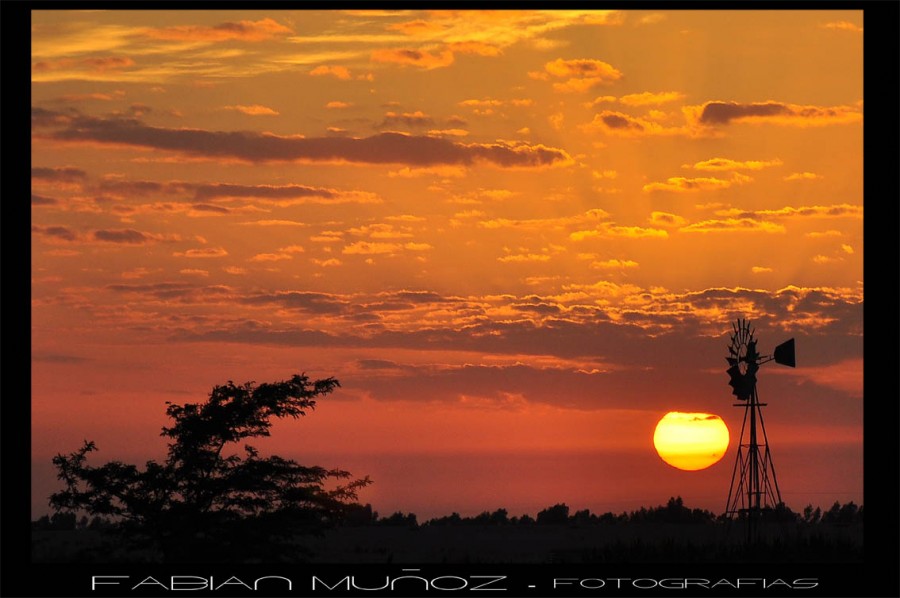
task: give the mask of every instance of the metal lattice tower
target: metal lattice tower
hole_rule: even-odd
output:
[[[732,325],[734,333],[731,338],[727,360],[729,364],[728,372],[733,393],[740,402],[733,405],[745,410],[725,515],[733,519],[742,519],[747,522],[748,542],[755,538],[757,524],[764,511],[783,505],[762,414],[762,407],[767,405],[759,400],[756,375],[761,365],[773,360],[779,364],[795,367],[794,338],[776,347],[773,356],[760,355],[756,348],[757,342],[748,320],[739,319]]]

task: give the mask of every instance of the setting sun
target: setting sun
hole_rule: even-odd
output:
[[[718,462],[724,456],[729,444],[729,431],[722,419],[718,416],[705,413],[668,412],[657,424],[653,440],[655,448],[663,461],[676,468],[689,471],[704,469]]]

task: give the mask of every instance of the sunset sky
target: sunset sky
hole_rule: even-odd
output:
[[[677,495],[691,508],[725,509],[743,411],[733,405],[725,358],[734,319],[751,319],[764,355],[789,338],[796,338],[797,368],[763,364],[758,386],[779,487],[789,508],[863,501],[863,12],[818,10],[530,11],[332,10],[285,11],[177,10],[35,10],[31,23],[32,505],[34,517],[48,513],[47,496],[59,488],[50,459],[94,439],[93,464],[164,458],[165,402],[202,402],[216,383],[334,377],[343,385],[304,419],[277,423],[260,449],[314,465],[343,468],[374,481],[359,497],[385,516],[399,509],[426,518],[504,508],[516,516],[560,503],[602,514],[661,504]],[[721,415],[733,437],[724,459],[708,469],[688,473],[665,464],[652,447],[655,425],[668,410]]]

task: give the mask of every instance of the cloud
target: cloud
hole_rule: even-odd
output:
[[[93,232],[93,238],[99,241],[124,244],[143,244],[153,240],[148,235],[132,229],[123,229],[119,230],[98,230]]]
[[[790,126],[822,126],[836,124],[862,123],[861,104],[854,106],[838,106],[828,107],[788,104],[772,101],[756,103],[747,103],[712,101],[699,106],[691,106],[684,109],[686,115],[690,121],[702,126],[728,125],[734,123],[763,123]]]
[[[646,119],[634,117],[621,112],[605,110],[596,114],[591,122],[583,127],[587,129],[599,129],[609,134],[620,136],[666,135],[687,134],[686,130],[679,128],[666,128],[655,122]]]
[[[670,177],[663,183],[650,183],[643,186],[642,190],[646,192],[665,191],[682,193],[683,192],[709,191],[725,189],[735,185],[744,184],[752,180],[750,177],[734,172],[731,179],[705,178]]]
[[[672,91],[666,92],[645,92],[621,96],[618,100],[621,103],[630,106],[634,106],[657,105],[680,100],[686,96],[683,93]]]
[[[434,129],[427,131],[427,136],[450,137],[465,137],[469,135],[468,131],[461,129]]]
[[[639,267],[639,263],[632,260],[608,259],[610,260],[599,261],[595,261],[590,264],[591,269],[612,270],[618,270],[635,268]]]
[[[400,32],[409,36],[429,36],[433,34],[443,32],[444,26],[433,21],[426,21],[422,19],[418,19],[413,21],[407,21],[388,25],[387,29]]]
[[[432,248],[429,244],[410,242],[403,244],[397,243],[359,241],[343,247],[342,253],[350,255],[395,255],[405,250],[412,251],[424,251]]]
[[[514,229],[535,231],[546,230],[562,230],[571,226],[578,226],[588,223],[608,218],[610,214],[602,209],[596,208],[576,215],[553,218],[517,219],[496,218],[479,222],[480,227],[491,229],[510,228]],[[476,211],[476,215],[481,213]]]
[[[172,255],[176,257],[199,258],[218,258],[227,256],[228,252],[223,248],[219,247],[217,248],[201,248],[189,249],[183,252],[176,252]]]
[[[723,158],[714,158],[699,162],[692,165],[684,165],[683,168],[692,168],[697,170],[720,171],[743,170],[761,170],[765,168],[780,166],[783,164],[781,160],[776,159],[767,161],[739,161]]]
[[[504,263],[517,263],[540,262],[546,262],[550,260],[551,256],[547,254],[513,254],[497,258],[497,261]]]
[[[311,76],[331,76],[341,80],[350,80],[352,77],[350,70],[346,67],[342,66],[335,66],[321,65],[310,70],[308,74]]]
[[[173,41],[206,42],[237,41],[259,42],[274,38],[294,34],[291,29],[270,18],[265,18],[257,21],[244,20],[235,22],[226,22],[211,26],[188,25],[157,28],[148,28],[143,31],[145,36],[158,39]]]
[[[585,92],[598,85],[612,83],[622,78],[623,74],[611,65],[602,61],[591,59],[558,59],[545,64],[544,73],[531,73],[532,78],[543,79],[563,79],[563,82],[555,82],[553,86],[555,90],[563,92]]]
[[[412,237],[411,228],[406,226],[400,227],[400,229],[395,228],[393,224],[383,223],[375,223],[373,224],[350,228],[346,233],[356,236],[367,236],[374,239],[400,239]]]
[[[666,21],[668,17],[666,13],[653,13],[642,16],[636,23],[638,25],[651,25],[660,23]]]
[[[261,220],[241,222],[240,224],[244,226],[259,226],[261,227],[278,226],[305,227],[310,226],[306,223],[292,220],[276,219],[265,219]]]
[[[33,234],[35,234],[46,237],[52,241],[56,241],[73,242],[77,240],[78,236],[71,228],[64,226],[47,226],[33,225],[31,229]]]
[[[373,51],[370,58],[373,62],[398,64],[406,66],[414,66],[430,70],[450,66],[454,61],[454,53],[448,50],[444,50],[438,53],[430,53],[426,51],[407,48],[399,49],[381,49]]]
[[[646,383],[647,390],[663,383],[672,392],[683,381],[685,396],[696,396],[696,384],[713,386],[700,390],[720,395],[725,388],[723,344],[734,317],[751,317],[760,337],[766,339],[764,351],[790,334],[803,348],[804,364],[809,367],[862,357],[862,288],[792,287],[781,289],[711,288],[685,292],[600,281],[594,284],[567,284],[559,295],[500,295],[449,297],[427,290],[374,294],[335,294],[294,291],[249,294],[233,297],[233,303],[249,307],[247,313],[202,324],[171,323],[171,340],[281,345],[290,347],[351,348],[355,359],[366,349],[407,349],[439,359],[455,355],[464,363],[500,363],[527,368],[594,372],[593,381],[611,380],[622,373],[621,383]],[[218,303],[223,292],[234,296],[235,290],[208,292],[183,286],[154,287],[141,291],[159,296],[178,294],[198,302]],[[294,314],[280,314],[281,308],[335,317],[299,329]],[[596,387],[590,396],[616,395],[615,388],[606,386],[601,394]],[[154,303],[146,308],[158,321],[160,306]],[[264,325],[252,319],[260,310],[267,315]],[[566,392],[554,391],[556,400],[565,400]],[[679,355],[677,360],[651,357]],[[132,302],[134,310],[141,310],[140,302]],[[514,377],[521,370],[505,370]],[[682,375],[688,370],[697,372],[694,376]],[[634,377],[636,367],[642,375]]]
[[[31,206],[43,206],[58,205],[59,201],[54,198],[38,195],[31,193]]]
[[[98,189],[105,197],[110,197],[118,199],[122,199],[145,196],[153,194],[176,194],[184,192],[187,188],[183,183],[161,183],[156,181],[136,180],[127,180],[107,179],[99,182]]]
[[[432,291],[426,291],[420,290],[416,291],[410,290],[399,290],[401,291],[383,292],[378,294],[379,298],[386,298],[397,299],[417,304],[438,303],[442,303],[454,300]]]
[[[100,93],[96,92],[92,93],[72,94],[66,94],[59,97],[59,100],[63,102],[79,103],[90,100],[97,101],[111,101],[124,98],[126,92],[122,91],[118,91],[111,93]]]
[[[693,233],[740,232],[782,233],[786,230],[784,225],[771,221],[788,218],[862,218],[863,214],[862,206],[856,206],[848,204],[840,204],[831,206],[808,206],[796,208],[790,206],[773,210],[743,210],[732,208],[715,211],[716,215],[724,218],[701,221],[681,227],[678,232]],[[841,257],[818,256],[813,260],[817,263],[827,263],[841,260]],[[808,237],[840,236],[839,232],[831,231],[826,233],[807,233]]]
[[[785,227],[779,224],[756,220],[749,218],[730,218],[719,220],[707,220],[691,224],[680,228],[679,231],[690,233],[694,232],[701,233],[738,232],[785,233]]]
[[[241,303],[255,306],[264,305],[275,305],[287,309],[298,310],[318,314],[334,314],[344,312],[348,302],[338,296],[325,293],[297,291],[279,291],[274,293],[264,294],[254,294],[240,299]]]
[[[605,223],[592,230],[581,230],[570,233],[569,238],[574,241],[581,241],[592,238],[613,238],[617,237],[630,238],[666,238],[669,236],[666,230],[654,228],[647,228],[635,226],[619,226]]]
[[[863,218],[863,206],[848,204],[838,204],[829,206],[822,206],[786,207],[774,210],[742,210],[734,208],[717,211],[715,214],[737,218],[782,218],[805,217],[830,218]]]
[[[384,120],[375,128],[384,129],[382,128],[406,127],[413,128],[434,126],[435,120],[421,111],[402,113],[391,112],[386,112]]]
[[[87,178],[87,174],[84,170],[72,167],[55,168],[39,167],[32,167],[31,172],[32,179],[51,181],[72,182],[81,181]]]
[[[38,76],[61,71],[72,73],[103,74],[110,72],[117,72],[135,66],[134,60],[127,57],[92,57],[76,59],[42,60],[32,64],[32,72]]]
[[[143,284],[113,284],[107,285],[103,288],[118,294],[126,294],[132,296],[135,304],[140,303],[144,297],[149,297],[152,302],[162,301],[166,303],[178,304],[193,303],[220,302],[231,297],[235,291],[229,287],[218,285],[201,286],[194,283],[179,282],[159,282]]]
[[[792,173],[784,177],[785,182],[786,181],[811,180],[815,180],[824,178],[823,176],[815,173],[807,172],[802,172],[800,173]]]
[[[833,388],[843,391],[855,398],[863,398],[864,382],[864,363],[862,358],[857,359],[849,359],[815,368],[814,369],[802,368],[784,370],[781,375],[783,375],[802,380],[820,387]]]
[[[178,235],[165,235],[143,232],[132,229],[100,229],[92,231],[83,235],[66,226],[48,226],[32,225],[32,234],[40,235],[50,242],[68,242],[105,243],[131,245],[141,245],[160,242],[171,242],[179,240]]]
[[[247,115],[256,116],[264,115],[265,116],[272,116],[280,114],[276,110],[259,104],[255,104],[251,105],[245,105],[225,106],[225,110],[232,110],[240,112]]]
[[[249,185],[223,184],[202,184],[195,186],[195,199],[240,198],[294,199],[292,198],[319,197],[329,199],[333,198],[338,194],[334,190],[298,185]]]
[[[653,211],[649,219],[650,223],[656,226],[668,226],[673,227],[682,226],[688,223],[686,219],[677,215],[665,212]]]
[[[342,265],[342,263],[339,259],[335,258],[323,259],[311,258],[311,262],[318,266],[323,267],[334,267]]]
[[[817,231],[806,233],[805,236],[811,238],[826,238],[841,237],[844,235],[840,231],[834,230],[827,231]]]
[[[847,31],[855,33],[863,33],[863,27],[847,21],[837,21],[833,22],[829,22],[820,26],[827,29],[841,31]]]
[[[214,215],[221,214],[226,214],[231,213],[231,210],[225,207],[208,204],[191,204],[191,210],[202,213],[206,213]]]
[[[489,43],[478,41],[465,41],[461,42],[454,42],[449,44],[449,48],[452,52],[461,54],[474,55],[486,57],[493,57],[501,55],[502,51],[499,46]]]
[[[68,120],[69,125],[50,134],[56,140],[92,142],[150,148],[209,158],[232,158],[254,162],[282,162],[286,161],[339,162],[378,164],[405,164],[419,166],[446,164],[472,165],[486,163],[501,167],[538,167],[572,163],[572,159],[564,150],[519,142],[474,143],[465,144],[440,138],[387,132],[364,138],[335,137],[315,138],[276,135],[269,133],[209,131],[198,129],[173,129],[149,126],[135,119],[104,119],[81,116]],[[42,111],[43,122],[59,122]]]
[[[289,260],[293,259],[293,255],[286,253],[261,253],[263,254],[258,254],[248,259],[248,261],[255,262],[271,262],[285,260]]]
[[[503,106],[506,103],[502,100],[490,98],[486,98],[482,99],[469,99],[461,101],[457,104],[464,107],[482,108]]]

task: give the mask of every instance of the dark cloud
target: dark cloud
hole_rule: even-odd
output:
[[[404,128],[432,127],[435,123],[434,119],[420,112],[408,113],[402,113],[388,112],[383,121],[375,127],[379,129],[406,127]]]
[[[84,364],[93,360],[83,357],[69,354],[49,353],[33,353],[31,359],[36,361],[65,364]]]
[[[227,296],[233,292],[230,288],[220,285],[199,286],[194,284],[184,283],[161,282],[146,284],[109,284],[105,288],[114,292],[149,296],[159,300],[169,301],[174,300],[200,302],[207,300],[219,300],[223,296]]]
[[[588,410],[601,409],[635,409],[665,412],[673,410],[711,413],[735,420],[741,416],[733,408],[734,398],[731,394],[724,365],[720,371],[673,367],[647,367],[638,372],[633,369],[589,372],[569,367],[543,367],[521,364],[510,365],[418,366],[385,362],[374,367],[365,368],[365,375],[356,379],[351,373],[339,376],[346,389],[359,389],[375,400],[430,401],[458,402],[461,398],[493,400],[501,407],[507,405],[511,396],[528,402]],[[839,413],[844,422],[861,423],[858,401],[848,400],[845,393],[817,385],[804,385],[786,376],[778,376],[772,366],[763,366],[759,374],[759,385],[779,423],[802,422],[807,424],[832,421],[833,414]],[[784,410],[785,401],[791,402],[791,410]],[[827,405],[831,413],[825,413],[821,405]]]
[[[401,311],[410,310],[415,307],[413,303],[392,301],[380,302],[366,303],[358,307],[366,312],[381,311]]]
[[[32,107],[31,112],[31,123],[33,127],[46,127],[64,125],[70,124],[78,115],[77,111],[70,109],[65,113],[53,111],[38,107]]]
[[[197,186],[194,196],[198,199],[207,199],[224,197],[241,198],[272,198],[281,199],[314,196],[318,197],[331,198],[335,197],[335,193],[331,190],[300,185],[286,185],[282,186],[260,185],[210,184]]]
[[[518,311],[538,313],[541,314],[553,314],[551,315],[559,314],[561,310],[560,306],[549,303],[514,303],[509,306]]]
[[[335,314],[346,310],[347,302],[334,295],[312,292],[287,291],[268,294],[260,294],[242,298],[241,303],[254,305],[265,304],[277,305],[289,309],[295,309],[318,314]]]
[[[451,301],[436,293],[428,291],[399,291],[399,292],[389,294],[398,299],[415,303],[429,303]]]
[[[490,144],[462,144],[440,138],[384,133],[365,138],[324,137],[320,138],[283,137],[268,133],[208,131],[197,129],[172,129],[148,126],[136,119],[124,118],[103,119],[85,116],[79,116],[51,134],[52,138],[71,141],[86,141],[146,147],[211,158],[228,157],[254,162],[306,160],[313,161],[340,161],[375,164],[408,164],[422,166],[441,164],[456,164],[469,165],[482,161],[505,167],[535,167],[567,162],[571,159],[564,150],[543,146],[500,142]],[[54,122],[48,113],[41,120]]]
[[[328,346],[476,352],[499,355],[545,355],[577,360],[598,360],[624,367],[661,367],[710,368],[724,363],[733,319],[750,317],[759,332],[761,352],[766,353],[790,337],[796,337],[806,365],[833,363],[862,356],[862,301],[834,291],[794,289],[775,293],[754,290],[721,288],[680,295],[644,296],[648,306],[637,306],[632,310],[617,310],[615,321],[598,307],[572,306],[557,311],[558,304],[549,299],[524,301],[510,297],[499,309],[514,305],[523,317],[498,319],[484,315],[484,306],[459,300],[456,306],[457,323],[443,327],[410,329],[388,328],[381,324],[327,337]],[[422,310],[423,303],[396,304],[360,303],[358,299],[329,294],[295,292],[253,295],[240,300],[246,304],[269,305],[339,316],[345,321],[378,323],[385,308],[392,311],[391,321],[397,321],[403,309]],[[275,325],[270,329],[238,330],[230,329],[202,332],[186,339],[271,344],[302,345],[308,335]],[[711,312],[722,316],[712,323],[705,315]]]
[[[555,322],[542,326],[520,322],[499,322],[461,329],[427,329],[408,332],[381,330],[360,336],[305,329],[277,329],[248,322],[230,323],[228,327],[195,334],[182,329],[173,335],[171,340],[228,343],[256,343],[294,347],[390,349],[478,352],[496,357],[534,355],[581,359],[598,364],[594,367],[514,365],[415,366],[384,359],[366,359],[353,363],[364,373],[354,378],[352,370],[336,373],[344,387],[362,390],[377,400],[458,401],[463,396],[503,402],[516,395],[526,401],[586,409],[606,408],[676,410],[724,414],[733,401],[726,374],[730,324],[723,320],[720,331],[711,336],[694,322],[681,323],[677,331],[652,335],[633,324]],[[824,405],[850,422],[861,418],[858,403],[847,391],[805,378],[786,375],[788,368],[774,364],[762,366],[760,389],[771,403],[790,400],[795,419],[811,422],[828,419],[831,415],[822,415]],[[822,331],[813,335],[790,333],[797,338],[798,353],[807,372],[818,363],[838,363],[849,356],[861,357],[862,343],[844,343],[839,331]],[[789,337],[785,331],[771,327],[771,318],[761,318],[756,326],[760,352],[766,354]],[[832,350],[822,349],[826,338]]]
[[[704,124],[726,124],[735,119],[749,117],[763,117],[774,116],[790,113],[789,108],[784,104],[773,102],[742,104],[734,102],[709,102],[704,105],[699,121]]]
[[[71,182],[85,179],[87,175],[83,170],[71,167],[57,168],[33,167],[31,170],[31,175],[33,179],[49,180],[54,181]]]
[[[77,237],[76,233],[67,227],[61,226],[43,226],[33,225],[31,230],[34,233],[55,239],[66,241],[75,241]]]
[[[610,111],[606,111],[598,114],[599,117],[606,126],[612,129],[629,129],[639,131],[645,130],[642,124],[624,114]]]
[[[131,229],[122,229],[118,230],[100,230],[94,231],[93,236],[95,240],[106,242],[128,244],[142,244],[151,241],[151,238],[141,232]]]
[[[194,210],[200,211],[216,213],[225,214],[232,212],[227,208],[219,206],[207,204],[195,204],[190,207]]]
[[[39,206],[56,205],[60,202],[57,199],[38,195],[34,194],[31,194],[31,206]]]
[[[117,195],[133,195],[146,196],[144,195],[166,192],[175,192],[182,189],[184,185],[176,185],[175,188],[155,181],[125,181],[112,180],[108,181],[101,181],[97,187],[100,191]]]

